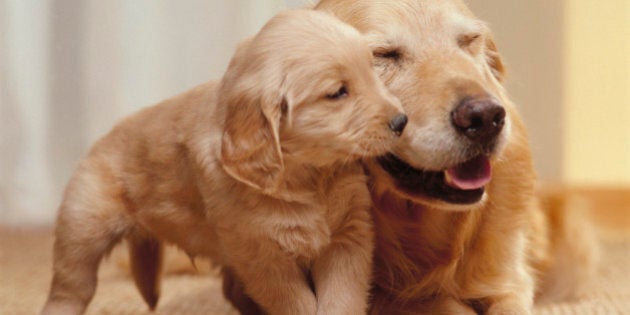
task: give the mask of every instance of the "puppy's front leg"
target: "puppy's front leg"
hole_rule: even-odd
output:
[[[334,235],[330,245],[315,262],[312,272],[318,303],[317,315],[354,314],[365,314],[367,310],[367,301],[372,269],[373,231],[367,210],[363,213],[349,218],[347,223],[339,232]]]
[[[315,295],[310,288],[305,274],[294,258],[282,250],[275,244],[268,242],[261,244],[260,240],[252,240],[246,244],[252,244],[252,246],[241,246],[239,252],[232,252],[237,259],[231,259],[232,263],[231,268],[242,281],[247,294],[269,314],[294,314],[315,315],[317,307]]]
[[[265,314],[258,304],[249,296],[246,294],[243,283],[237,276],[231,268],[224,266],[221,271],[223,282],[223,296],[238,310],[240,314],[247,315],[263,315]]]

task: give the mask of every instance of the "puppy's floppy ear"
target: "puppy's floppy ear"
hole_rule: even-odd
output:
[[[281,105],[282,101],[279,88],[272,88],[270,82],[258,79],[256,68],[252,69],[241,63],[247,63],[251,64],[256,62],[247,59],[247,54],[238,50],[223,80],[220,92],[220,106],[226,106],[226,115],[222,139],[221,156],[223,169],[233,178],[267,194],[273,194],[277,189],[282,177],[284,169],[284,164],[279,141],[279,126],[282,113]],[[242,44],[239,50],[247,49]]]
[[[232,177],[252,187],[263,191],[268,194],[275,192],[281,179],[284,168],[282,155],[280,147],[278,129],[281,114],[278,103],[278,109],[263,103],[265,101],[250,99],[246,96],[232,98],[232,103],[227,105],[233,109],[229,110],[225,122],[225,127],[222,139],[221,156],[224,170]]]
[[[488,64],[489,65],[494,76],[499,82],[503,83],[504,79],[505,79],[506,71],[500,55],[497,48],[494,40],[491,35],[487,35],[485,42],[485,57]]]

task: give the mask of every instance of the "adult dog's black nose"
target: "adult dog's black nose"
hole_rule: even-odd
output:
[[[396,135],[400,135],[404,129],[407,124],[408,120],[408,117],[404,114],[400,114],[396,116],[389,122],[389,127]]]
[[[505,110],[502,106],[492,99],[487,97],[481,98],[465,98],[459,103],[451,113],[452,122],[458,131],[473,141],[483,144],[490,142],[496,138],[501,131],[505,123]]]

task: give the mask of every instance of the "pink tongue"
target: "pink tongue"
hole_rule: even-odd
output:
[[[455,188],[463,190],[475,190],[483,187],[491,180],[491,167],[490,162],[486,156],[481,155],[468,161],[446,170],[445,173],[446,183]]]

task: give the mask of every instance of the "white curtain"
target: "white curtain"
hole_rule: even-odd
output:
[[[118,119],[133,111],[185,90],[195,85],[221,76],[238,41],[256,32],[268,18],[282,9],[307,5],[307,0],[132,0],[90,1],[78,0],[0,0],[0,225],[40,225],[53,223],[63,189],[77,162],[95,139],[107,132]]]

